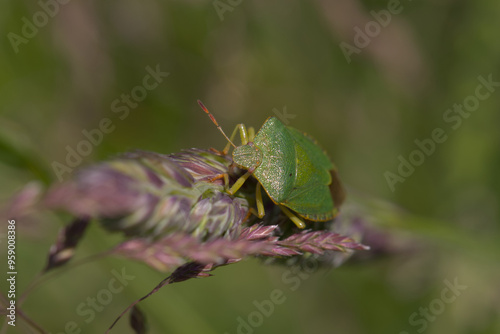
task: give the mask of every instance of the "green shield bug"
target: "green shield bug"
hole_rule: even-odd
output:
[[[233,161],[237,166],[248,171],[227,190],[229,194],[235,194],[251,175],[257,179],[256,199],[257,211],[251,207],[250,211],[262,219],[265,213],[262,199],[261,186],[270,198],[300,229],[306,227],[303,219],[311,221],[327,221],[333,219],[337,213],[344,196],[343,189],[338,179],[335,167],[326,154],[318,145],[312,137],[293,128],[286,126],[277,118],[273,116],[268,118],[257,133],[251,127],[247,129],[243,124],[238,124],[230,137],[226,135],[214,117],[199,99],[199,104],[228,141],[222,153],[228,154],[231,144],[234,148],[232,155]],[[232,142],[239,129],[242,146],[237,146]],[[222,176],[227,187],[229,182],[227,173]]]

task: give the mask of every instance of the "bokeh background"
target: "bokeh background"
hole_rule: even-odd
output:
[[[282,1],[153,1],[39,1],[4,1],[0,6],[1,49],[0,56],[0,201],[5,202],[28,182],[36,179],[45,185],[59,181],[52,163],[65,163],[68,147],[75,149],[85,137],[82,131],[97,129],[104,118],[110,119],[113,127],[77,166],[84,166],[136,148],[169,154],[189,147],[223,147],[224,139],[196,104],[197,98],[203,100],[227,132],[240,122],[259,127],[269,115],[290,114],[289,124],[313,135],[329,153],[349,190],[351,206],[359,207],[374,227],[392,235],[390,251],[352,260],[335,270],[323,270],[300,280],[300,286],[294,292],[282,277],[287,268],[266,266],[254,259],[216,270],[213,278],[189,281],[166,288],[141,304],[153,333],[238,333],[238,317],[245,319],[257,309],[253,302],[268,299],[274,289],[282,290],[286,299],[253,333],[500,333],[499,209],[500,205],[500,87],[493,85],[489,97],[452,122],[445,119],[454,104],[473,103],[480,77],[500,82],[500,7],[497,0],[460,1]],[[56,276],[29,295],[23,311],[52,333],[101,333],[128,304],[154,287],[165,276],[143,265],[113,258],[98,260]],[[32,223],[18,221],[18,292],[23,290],[44,264],[46,254],[68,217],[48,212]],[[397,174],[400,156],[407,160],[418,147],[414,141],[429,139],[438,127],[447,138],[407,177],[390,187],[386,172]],[[88,322],[76,310],[107,287],[114,271],[123,269],[135,278]],[[82,257],[107,248],[122,238],[118,235],[109,235],[94,224],[77,252]],[[148,67],[170,73],[152,90],[140,90]],[[450,303],[440,303],[442,290],[454,280],[467,287]],[[148,93],[132,109],[120,101],[122,94],[132,94]],[[8,327],[7,333],[30,333],[20,320],[15,329]],[[2,229],[0,263],[4,264],[6,239]],[[115,330],[124,334],[131,331],[124,320]],[[348,43],[354,51],[347,56],[342,50]],[[420,315],[421,308],[430,308],[429,316]],[[372,28],[364,38],[358,33]],[[410,252],[406,244],[419,245]]]

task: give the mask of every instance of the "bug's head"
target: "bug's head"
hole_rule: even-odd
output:
[[[242,145],[237,147],[233,150],[233,161],[240,167],[246,169],[255,169],[261,164],[262,160],[262,154],[261,150],[256,147],[252,142],[251,142],[246,145]]]

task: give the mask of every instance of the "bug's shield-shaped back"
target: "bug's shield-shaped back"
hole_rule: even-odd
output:
[[[262,163],[253,174],[261,184],[271,199],[276,203],[281,203],[288,195],[292,189],[296,174],[296,168],[294,158],[295,154],[293,144],[293,139],[288,132],[284,124],[274,117],[270,117],[266,121],[257,134],[254,141],[255,145],[262,151]]]
[[[309,136],[295,129],[286,126],[275,117],[269,117],[256,136],[254,143],[262,152],[262,164],[255,170],[254,175],[261,184],[271,199],[276,203],[287,207],[294,211],[303,218],[314,221],[326,221],[334,218],[337,210],[329,188],[332,183],[332,172],[335,167],[320,146]]]
[[[295,155],[297,170],[297,174],[294,186],[287,198],[282,204],[297,212],[301,216],[312,221],[324,221],[333,219],[336,213],[336,209],[333,202],[329,186],[332,182],[332,177],[330,171],[335,168],[326,154],[312,138],[293,128],[287,127],[288,131],[294,140]]]

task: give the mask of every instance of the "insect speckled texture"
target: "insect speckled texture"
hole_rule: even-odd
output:
[[[248,171],[228,191],[233,195],[249,177],[254,176],[258,182],[256,191],[258,211],[252,210],[258,217],[264,217],[264,211],[260,191],[260,186],[264,189],[272,201],[279,206],[286,215],[300,228],[304,228],[305,224],[302,219],[313,221],[327,221],[334,218],[343,199],[343,190],[337,175],[335,167],[324,151],[312,137],[296,129],[284,125],[280,120],[273,116],[268,118],[255,136],[252,127],[247,131],[246,127],[242,124],[237,125],[230,138],[226,136],[214,118],[200,101],[201,106],[228,140],[229,144],[222,152],[226,154],[231,144],[234,148],[233,153],[233,162],[239,167]],[[241,146],[234,145],[232,140],[239,129],[242,142]]]

